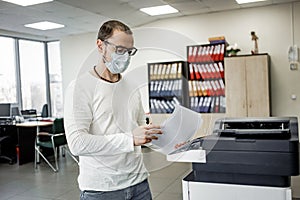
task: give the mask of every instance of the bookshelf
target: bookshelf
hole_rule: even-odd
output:
[[[225,90],[224,67],[224,57],[226,45],[224,41],[223,43],[214,43],[210,44],[198,45],[187,46],[188,73],[189,106],[193,110],[200,113],[225,113],[226,102],[225,101]]]
[[[187,63],[184,61],[173,61],[169,62],[163,62],[149,63],[147,64],[148,68],[149,92],[149,103],[150,113],[172,113],[176,104],[182,105],[186,107],[188,106],[187,71]]]

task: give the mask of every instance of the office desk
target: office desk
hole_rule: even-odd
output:
[[[39,131],[41,127],[52,127],[53,122],[49,121],[28,121],[30,122],[19,123],[15,125],[17,127],[18,137],[19,159],[19,165],[21,165],[25,163],[32,162],[34,161],[35,151],[35,141],[37,134]]]
[[[33,127],[38,128],[42,126],[50,126],[54,123],[51,121],[27,121],[29,122],[17,123],[16,126],[19,127]]]

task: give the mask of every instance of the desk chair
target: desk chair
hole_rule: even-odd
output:
[[[10,140],[10,137],[8,136],[0,136],[0,159],[3,159],[8,161],[10,165],[11,164],[14,164],[15,160],[13,158],[6,156],[8,155],[3,155],[1,151],[2,149],[2,144],[5,143],[5,142]]]
[[[0,124],[0,160],[4,160],[9,162],[9,164],[14,164],[16,161],[16,147],[13,140],[13,133],[10,127],[12,127],[11,126],[6,123],[12,123],[10,122],[5,123],[7,124]]]
[[[42,108],[41,116],[42,118],[46,118],[49,117],[48,104],[44,104]]]
[[[51,167],[54,172],[58,172],[59,169],[58,164],[58,151],[59,147],[62,147],[62,154],[64,158],[65,156],[65,151],[69,154],[76,163],[78,163],[78,161],[75,156],[71,153],[67,147],[67,142],[65,134],[63,122],[63,118],[56,118],[53,123],[52,129],[52,133],[45,132],[41,132],[37,135],[35,145],[35,168],[37,168],[37,159],[39,155],[44,159],[47,164]],[[40,149],[40,147],[53,149],[54,156],[55,162],[55,166],[53,166]],[[48,136],[50,139],[47,141],[44,140],[42,141],[39,140],[39,136]]]

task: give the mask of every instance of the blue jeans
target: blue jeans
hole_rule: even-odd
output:
[[[147,179],[146,180],[138,184],[129,187],[124,189],[113,191],[104,191],[106,192],[98,191],[88,191],[86,190],[81,192],[80,196],[80,200],[152,200],[152,196],[151,193]]]

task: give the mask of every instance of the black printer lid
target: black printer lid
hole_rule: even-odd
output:
[[[267,118],[226,118],[216,121],[215,126],[213,133],[218,135],[221,137],[234,137],[238,138],[259,139],[265,138],[270,139],[283,139],[283,138],[287,139],[291,138],[292,134],[298,137],[298,130],[293,126],[297,126],[297,119],[290,117],[269,117]]]
[[[212,135],[203,138],[202,147],[206,150],[247,151],[260,151],[283,152],[298,152],[299,141],[298,136],[298,123],[297,118],[293,117],[270,117],[266,118],[227,118],[221,119],[216,121],[214,130]]]

